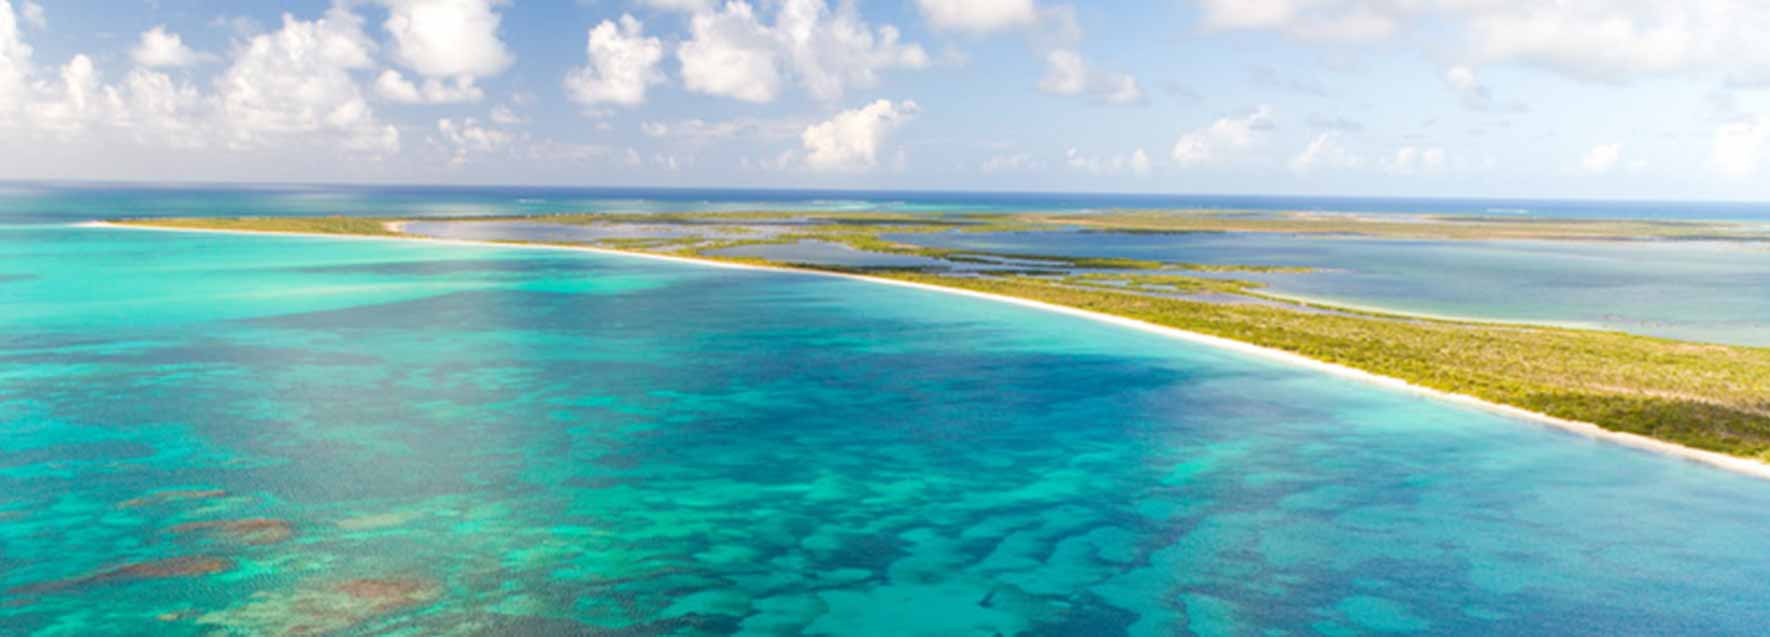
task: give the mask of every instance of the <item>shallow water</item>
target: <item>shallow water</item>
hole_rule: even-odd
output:
[[[1756,243],[1688,241],[1583,242],[1565,241],[1431,241],[1260,234],[1141,234],[1057,232],[1053,233],[953,233],[891,236],[895,240],[935,247],[1044,254],[1159,259],[1205,263],[1303,266],[1323,269],[1310,274],[1232,275],[1269,283],[1270,291],[1330,302],[1433,315],[1591,326],[1687,340],[1770,346],[1770,246]]]
[[[363,241],[60,228],[0,230],[0,431],[0,635],[1178,635],[1431,633],[1477,635],[1760,634],[1770,620],[1770,484],[1387,390],[1082,320],[966,298],[823,277],[728,270],[577,253]]]

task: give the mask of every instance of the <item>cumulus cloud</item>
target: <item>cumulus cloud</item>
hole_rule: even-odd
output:
[[[630,15],[622,15],[618,22],[606,20],[589,30],[586,47],[589,65],[571,70],[564,79],[564,86],[571,100],[587,106],[608,103],[632,106],[644,103],[648,87],[665,81],[657,67],[663,57],[663,44],[657,37],[644,37],[642,23]]]
[[[778,67],[776,44],[773,33],[756,18],[754,8],[742,1],[729,3],[719,12],[698,12],[691,18],[689,39],[678,45],[677,54],[684,86],[693,91],[758,103],[772,101],[780,91],[782,73]]]
[[[1342,141],[1342,134],[1338,131],[1329,131],[1319,135],[1308,145],[1289,161],[1290,169],[1299,174],[1306,174],[1321,169],[1339,169],[1356,167],[1363,163],[1361,159],[1347,149]]]
[[[157,26],[141,34],[138,44],[130,53],[131,57],[136,64],[146,67],[177,67],[188,66],[211,60],[213,56],[195,51],[183,43],[181,36],[166,31],[164,26]]]
[[[195,85],[175,80],[165,73],[139,68],[131,71],[119,87],[107,87],[107,99],[112,102],[111,123],[140,144],[163,144],[176,148],[204,147],[209,143],[200,130],[212,104]]]
[[[493,8],[505,4],[507,0],[380,0],[390,12],[383,26],[393,39],[393,57],[401,64],[426,78],[448,80],[453,87],[439,84],[439,95],[444,89],[457,99],[426,101],[478,100],[482,94],[474,85],[477,79],[498,74],[510,66],[514,58],[498,35],[501,17]]]
[[[1038,19],[1039,10],[1033,0],[917,0],[917,4],[926,21],[936,29],[974,33],[983,33],[1032,26]]]
[[[103,104],[98,76],[91,59],[84,54],[75,56],[59,69],[57,82],[38,87],[41,98],[27,106],[27,112],[33,125],[39,129],[59,133],[64,133],[81,130],[93,119],[97,117]]]
[[[1240,151],[1253,145],[1261,135],[1273,127],[1272,117],[1273,111],[1270,106],[1262,105],[1241,116],[1220,118],[1206,127],[1182,134],[1173,147],[1171,157],[1182,166],[1193,166],[1221,161]]]
[[[1107,104],[1134,104],[1142,101],[1144,94],[1134,77],[1127,74],[1097,71],[1091,68],[1078,52],[1068,49],[1056,49],[1046,55],[1047,72],[1038,85],[1041,91],[1052,94],[1065,95],[1091,94]]]
[[[901,42],[901,33],[889,24],[875,28],[862,20],[854,3],[842,2],[834,11],[822,0],[785,0],[780,3],[771,23],[764,23],[753,6],[742,0],[732,0],[717,11],[698,11],[690,19],[690,37],[676,48],[684,86],[692,91],[753,102],[770,102],[778,96],[784,78],[791,74],[813,96],[825,102],[841,98],[849,87],[873,87],[880,71],[895,68],[920,68],[928,65],[928,55],[919,45]]]
[[[459,121],[449,118],[438,119],[435,127],[445,143],[452,148],[451,165],[459,165],[466,163],[470,154],[492,152],[506,147],[512,140],[511,134],[493,127],[484,126],[474,118],[469,117]]]
[[[478,101],[484,97],[484,91],[477,86],[471,77],[457,76],[449,79],[427,78],[420,85],[406,79],[404,75],[393,69],[387,69],[377,76],[375,88],[377,94],[391,101],[405,103],[425,103],[436,104]]]
[[[25,43],[19,28],[18,19],[9,0],[0,0],[0,121],[4,121],[10,112],[18,108],[28,87],[27,80],[31,72],[32,48]]]
[[[801,137],[807,168],[818,171],[863,171],[877,167],[880,150],[890,133],[919,112],[919,106],[915,102],[907,100],[896,102],[882,99],[860,108],[842,111],[829,120],[806,128]]]
[[[1581,169],[1588,174],[1599,175],[1609,173],[1618,165],[1621,158],[1622,145],[1613,143],[1595,146],[1584,155],[1581,161]]]
[[[40,77],[31,60],[32,51],[18,32],[18,17],[9,1],[0,0],[0,129],[23,123],[27,127],[3,137],[30,139],[45,135],[69,142],[97,127],[120,131],[125,139],[184,147],[203,145],[196,123],[209,105],[196,88],[149,69],[137,68],[116,85],[106,85],[91,57],[80,53],[49,72],[52,77]],[[31,7],[25,4],[27,18]]]
[[[1085,91],[1087,87],[1088,72],[1085,61],[1075,51],[1060,49],[1049,52],[1046,57],[1047,69],[1045,76],[1040,80],[1039,89],[1049,93],[1069,95],[1079,94]]]
[[[362,29],[362,20],[343,5],[335,5],[319,19],[305,22],[285,13],[281,30],[252,37],[243,44],[231,66],[215,80],[224,125],[228,128],[232,145],[255,146],[273,137],[297,134],[336,134],[347,149],[390,154],[399,149],[399,130],[378,121],[351,72],[372,66],[375,46]]]
[[[396,70],[389,69],[382,72],[377,78],[375,85],[376,92],[382,97],[393,101],[405,103],[418,103],[426,101],[420,89]]]

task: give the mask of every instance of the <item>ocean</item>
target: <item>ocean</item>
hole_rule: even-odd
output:
[[[0,223],[55,222],[99,216],[258,216],[331,214],[352,215],[503,215],[578,212],[805,210],[858,210],[923,212],[1078,211],[1128,209],[1189,209],[1389,213],[1476,214],[1550,218],[1705,220],[1770,223],[1770,204],[1751,202],[1704,202],[1517,199],[1276,196],[1187,194],[1161,195],[1070,193],[726,189],[293,185],[167,185],[0,182]]]
[[[560,251],[323,238],[263,237],[72,227],[79,219],[146,214],[454,213],[491,210],[448,193],[315,194],[154,190],[140,199],[112,190],[6,196],[0,239],[0,635],[1347,635],[1376,633],[1454,635],[1760,634],[1770,620],[1769,483],[1444,402],[1110,325],[972,298],[818,276],[737,270]]]

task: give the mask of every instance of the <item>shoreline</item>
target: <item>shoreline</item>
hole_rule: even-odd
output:
[[[1468,395],[1433,389],[1396,378],[1311,358],[1299,354],[1222,337],[1165,326],[1129,318],[1012,296],[855,274],[733,262],[590,246],[500,243],[492,241],[432,238],[414,235],[390,236],[168,227],[90,221],[71,225],[75,227],[191,233],[285,236],[310,238],[408,242],[471,247],[572,251],[741,270],[832,277],[970,297],[1066,315],[1311,370],[1505,416],[1589,438],[1639,450],[1698,463],[1744,475],[1770,480],[1770,464],[1742,457],[1694,448],[1637,434],[1605,429],[1595,424],[1561,418]],[[385,227],[398,233],[404,222],[389,222]]]

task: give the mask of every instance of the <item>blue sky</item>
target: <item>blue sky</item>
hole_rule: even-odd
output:
[[[1770,7],[1754,0],[1161,0],[1138,3],[1062,3],[1043,0],[912,0],[844,3],[839,0],[352,0],[269,3],[108,0],[0,0],[0,175],[16,179],[76,179],[1057,190],[1081,191],[1770,199],[1763,175],[1770,137]]]

